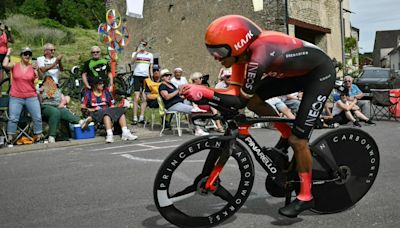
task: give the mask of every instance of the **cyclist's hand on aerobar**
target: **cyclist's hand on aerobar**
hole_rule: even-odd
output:
[[[180,88],[180,93],[187,99],[194,102],[199,101],[202,99],[212,100],[214,95],[214,91],[211,89],[207,87],[202,85],[186,84]]]

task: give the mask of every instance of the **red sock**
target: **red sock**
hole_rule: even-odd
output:
[[[286,123],[275,122],[274,125],[280,132],[282,137],[282,138],[287,139],[291,134],[291,130],[292,130],[290,126]]]
[[[299,172],[298,174],[300,178],[300,192],[296,198],[302,201],[309,201],[313,199],[312,192],[311,193],[312,181],[312,172]]]

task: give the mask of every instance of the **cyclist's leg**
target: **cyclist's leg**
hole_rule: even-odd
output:
[[[289,138],[289,142],[293,149],[296,160],[297,168],[301,183],[300,184],[300,192],[295,201],[279,210],[280,214],[290,217],[295,217],[300,213],[305,210],[312,208],[314,204],[313,198],[311,193],[312,179],[312,156],[308,144],[308,140],[315,124],[327,100],[330,93],[333,88],[336,76],[334,69],[330,61],[327,60],[326,62],[318,67],[309,75],[299,78],[302,81],[298,82],[303,86],[304,95],[292,130],[293,134]]]

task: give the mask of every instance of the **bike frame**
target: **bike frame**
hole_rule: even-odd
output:
[[[263,150],[262,148],[252,136],[249,131],[252,124],[264,122],[291,122],[294,120],[278,117],[268,117],[264,118],[244,118],[237,124],[233,121],[229,123],[229,127],[226,136],[230,136],[233,138],[229,139],[228,148],[223,151],[207,180],[205,187],[207,190],[214,191],[216,190],[216,181],[224,166],[232,152],[232,148],[236,138],[243,142],[252,152],[255,159],[267,173],[268,176],[281,175],[281,170],[276,165],[268,152]],[[326,182],[336,181],[345,175],[345,174],[331,158],[325,155],[322,150],[314,149],[312,151],[322,158],[331,169],[332,179],[324,180],[316,180],[312,182],[315,183],[322,184]]]

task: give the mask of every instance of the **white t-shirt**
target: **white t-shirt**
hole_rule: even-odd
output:
[[[340,114],[343,110],[343,109],[337,106],[338,102],[341,102],[341,100],[339,100],[335,102],[332,109],[332,115],[334,116]],[[349,103],[347,100],[346,102],[347,106]]]
[[[37,63],[39,68],[43,67],[47,67],[53,65],[56,61],[56,57],[54,57],[50,59],[45,58],[45,56],[42,56],[37,58]],[[52,76],[53,80],[58,84],[60,71],[59,68],[59,66],[58,63],[56,67],[49,70],[43,74],[43,78],[46,76]]]
[[[180,79],[181,80],[179,80],[174,77],[171,79],[171,83],[177,88],[178,88],[183,85],[188,83],[187,79],[185,77],[181,76]]]
[[[149,76],[149,72],[150,64],[153,64],[153,57],[152,53],[148,52],[139,52],[138,51],[137,56],[135,51],[132,54],[132,61],[136,54],[136,60],[136,61],[134,65],[134,73],[132,73],[136,76],[148,77]]]
[[[215,86],[215,88],[219,89],[228,88],[229,85],[224,82],[226,81],[222,81],[218,82]]]

